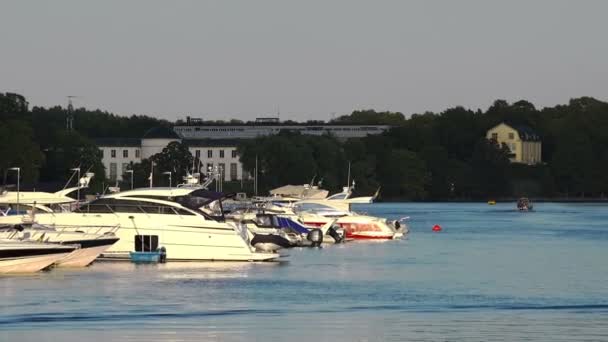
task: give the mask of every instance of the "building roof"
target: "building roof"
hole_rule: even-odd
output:
[[[526,141],[541,141],[540,135],[533,129],[529,126],[520,124],[515,124],[508,122],[502,122],[497,125],[490,128],[490,130],[504,124],[505,125],[512,128],[517,131],[519,136],[521,140]]]
[[[512,125],[513,128],[517,130],[521,140],[526,141],[539,141],[541,140],[540,135],[535,132],[532,128],[526,125]]]
[[[144,135],[142,139],[181,139],[179,135],[176,132],[169,128],[161,126],[157,127],[155,127],[148,130]]]
[[[93,140],[97,146],[102,147],[141,147],[141,139],[137,138],[98,138]]]
[[[236,147],[242,139],[183,139],[183,143],[190,147]]]

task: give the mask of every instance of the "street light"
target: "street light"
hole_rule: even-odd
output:
[[[172,175],[171,171],[167,171],[162,173],[169,176],[169,186],[171,189],[172,183]]]
[[[133,175],[134,171],[132,170],[127,170],[126,173],[130,173],[131,182],[130,180],[131,188],[132,191],[134,186],[133,179]]]
[[[12,171],[17,171],[17,214],[19,213],[20,205],[20,167],[13,167],[8,169]]]
[[[76,171],[77,171],[77,202],[81,201],[80,200],[80,171],[81,171],[79,167],[77,168],[73,168],[69,170]]]

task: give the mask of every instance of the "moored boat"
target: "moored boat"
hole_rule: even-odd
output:
[[[166,248],[168,261],[265,261],[278,259],[281,255],[257,251],[249,245],[244,234],[232,223],[226,222],[221,203],[227,195],[193,187],[180,188],[150,188],[138,189],[107,195],[82,205],[72,212],[50,213],[40,213],[36,215],[36,222],[49,227],[59,227],[66,231],[80,231],[103,234],[114,231],[119,240],[103,253],[102,257],[118,260],[130,260],[129,252],[147,252],[154,251],[161,246]],[[0,225],[4,221],[8,217],[0,217]],[[141,240],[150,241],[142,245]]]
[[[517,202],[517,207],[519,211],[531,211],[533,210],[533,206],[531,202],[528,198],[524,197],[520,198],[519,198]]]
[[[61,259],[65,257],[78,248],[77,246],[30,242],[26,241],[0,240],[0,274],[34,273],[44,269],[52,265]]]
[[[36,224],[23,224],[14,226],[0,227],[0,239],[19,241],[29,241],[40,242],[64,245],[69,245],[80,246],[65,257],[54,263],[58,267],[85,267],[89,265],[101,254],[120,239],[111,232],[104,234],[99,234],[85,233],[81,231],[70,231],[66,230],[62,231],[43,226]]]

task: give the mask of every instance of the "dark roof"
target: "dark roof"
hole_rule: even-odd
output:
[[[191,147],[235,147],[245,139],[183,139],[183,143]]]
[[[527,125],[523,124],[519,124],[508,121],[502,121],[497,125],[492,128],[499,126],[501,124],[506,125],[516,130],[521,140],[526,141],[541,141],[541,137],[534,129]]]
[[[141,139],[137,138],[98,138],[93,140],[97,146],[104,147],[141,147]]]
[[[541,140],[540,135],[535,132],[532,128],[526,125],[511,125],[513,128],[517,130],[521,140],[526,141],[539,141]]]
[[[171,129],[166,127],[160,126],[159,127],[155,127],[150,129],[144,134],[143,139],[181,139],[179,135]]]

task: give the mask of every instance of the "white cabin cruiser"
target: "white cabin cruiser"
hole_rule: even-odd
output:
[[[78,248],[78,246],[53,244],[7,240],[0,240],[0,274],[29,273],[37,272],[46,268],[52,265],[59,260],[65,257]]]
[[[76,206],[79,200],[68,196],[68,195],[81,189],[87,188],[94,174],[89,172],[78,180],[78,186],[67,188],[54,192],[32,191],[0,191],[0,205],[6,209],[0,211],[0,216],[19,215],[24,210],[32,210],[45,212],[62,211],[72,206]]]
[[[227,198],[224,194],[197,188],[183,187],[181,188],[143,188],[107,195],[83,205],[72,212],[52,213],[38,213],[35,218],[37,223],[51,227],[61,227],[61,230],[82,231],[93,230],[97,233],[111,232],[118,226],[115,234],[120,240],[102,254],[103,258],[129,260],[129,252],[141,252],[154,251],[162,246],[166,249],[167,261],[266,261],[278,259],[280,254],[260,252],[248,244],[247,234],[236,225],[225,220],[222,207],[222,199]],[[10,217],[0,217],[0,225]]]
[[[80,231],[58,230],[53,229],[36,224],[28,225],[22,224],[13,226],[0,227],[0,239],[5,240],[39,242],[55,244],[79,246],[79,248],[73,251],[65,257],[55,262],[55,266],[60,267],[85,267],[89,265],[101,254],[119,240],[112,231],[105,234],[97,234],[87,233]]]
[[[294,212],[298,215],[303,223],[311,227],[318,227],[323,225],[333,219],[339,227],[343,228],[346,232],[346,237],[350,239],[360,240],[381,239],[399,239],[410,231],[404,221],[406,218],[392,221],[382,218],[354,213],[350,208],[351,202],[336,200],[308,200],[296,203],[293,208]]]

